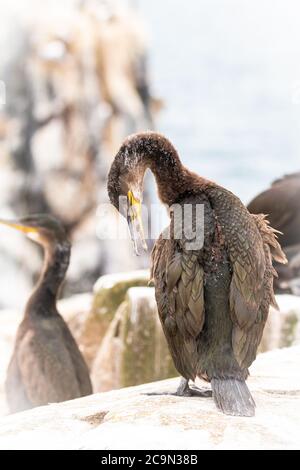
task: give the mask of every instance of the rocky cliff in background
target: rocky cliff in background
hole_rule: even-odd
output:
[[[124,9],[115,0],[71,2],[63,6],[58,2],[57,9],[45,1],[41,10],[30,0],[33,9],[16,8],[19,16],[6,25],[6,43],[1,36],[0,78],[6,85],[6,105],[0,109],[0,132],[1,172],[0,209],[2,217],[37,212],[49,212],[63,220],[73,244],[73,252],[64,295],[91,290],[96,279],[103,273],[116,270],[141,268],[146,261],[133,258],[126,239],[116,243],[99,240],[99,205],[107,201],[106,190],[106,177],[113,155],[126,135],[139,130],[153,127],[155,115],[161,103],[151,95],[147,66],[147,48],[143,25],[132,10]],[[0,275],[0,305],[22,305],[33,278],[39,268],[40,252],[26,241],[18,239],[10,249],[7,233],[0,235],[0,262],[5,266],[5,278],[11,281],[2,283],[3,269]],[[8,287],[14,282],[14,275],[20,285],[18,300]],[[19,252],[35,252],[32,262],[26,262]],[[114,214],[110,214],[109,223],[115,224]]]

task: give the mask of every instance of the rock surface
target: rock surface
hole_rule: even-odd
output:
[[[81,345],[84,351],[85,359],[90,367],[93,362],[109,326],[118,308],[125,299],[126,293],[130,287],[147,286],[149,279],[149,270],[139,270],[137,271],[127,272],[102,276],[95,285],[94,290],[94,297],[91,310],[86,319],[85,324],[80,336],[75,338]]]
[[[278,311],[271,307],[268,319],[260,346],[260,351],[263,352],[279,348],[282,348],[300,344],[300,297],[291,295],[277,295],[276,299],[280,310]]]
[[[299,449],[300,409],[300,377],[299,372],[300,346],[261,354],[252,368],[252,376],[249,380],[249,386],[257,404],[256,416],[252,418],[240,418],[226,416],[217,411],[211,398],[181,398],[173,396],[148,396],[147,392],[174,391],[179,379],[174,379],[95,395],[59,404],[49,405],[0,419],[0,449],[135,449]]]
[[[100,392],[160,380],[176,376],[177,372],[173,364],[161,326],[158,315],[154,292],[154,288],[140,287],[133,287],[128,290],[124,301],[118,309],[102,342],[92,368],[93,391]]]

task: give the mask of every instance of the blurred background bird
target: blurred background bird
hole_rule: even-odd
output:
[[[275,288],[277,293],[292,293],[300,296],[300,171],[283,177],[275,181],[270,188],[266,190],[257,196],[249,203],[248,208],[251,213],[256,214],[265,213],[272,227],[279,231],[278,238],[285,253],[288,260],[288,264],[284,266],[276,266],[278,277],[275,281]]]
[[[51,216],[38,214],[26,217],[13,221],[0,220],[0,223],[21,231],[30,239],[42,246],[44,250],[44,266],[38,281],[27,303],[23,319],[17,331],[13,354],[7,371],[6,386],[6,396],[10,411],[14,413],[30,408],[68,400],[91,394],[92,390],[88,368],[68,327],[57,311],[56,304],[60,289],[69,265],[71,245],[61,224]]]

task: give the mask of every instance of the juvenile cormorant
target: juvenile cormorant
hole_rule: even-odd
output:
[[[23,320],[20,325],[17,332],[13,354],[7,371],[6,388],[7,401],[11,412],[18,412],[26,409],[51,403],[64,401],[91,394],[92,388],[87,366],[68,327],[58,312],[56,306],[57,297],[69,264],[71,245],[61,224],[51,216],[38,214],[11,221],[0,220],[0,223],[7,225],[23,232],[29,238],[42,246],[45,253],[44,267],[40,277],[27,303]]]
[[[176,367],[183,378],[177,393],[181,395],[191,395],[196,391],[188,387],[189,380],[194,381],[197,376],[211,382],[213,397],[218,408],[228,415],[253,416],[255,404],[245,381],[248,376],[248,368],[254,360],[267,318],[270,304],[276,305],[273,290],[273,277],[275,273],[272,263],[272,257],[280,262],[286,262],[273,230],[262,215],[252,216],[238,198],[229,191],[193,173],[183,166],[174,147],[164,136],[151,132],[132,135],[126,139],[115,157],[108,177],[108,192],[111,202],[128,220],[136,252],[145,244],[141,223],[141,205],[144,173],[148,167],[155,176],[160,200],[170,208],[170,237],[161,234],[154,247],[152,254],[152,273],[161,323]],[[204,241],[199,247],[190,243],[197,242],[198,235],[192,235],[193,229],[197,228],[196,219],[196,205],[204,206],[204,223],[200,221]],[[175,220],[176,210],[186,204],[193,207],[192,213],[187,211],[183,231]],[[119,206],[119,196],[124,203]]]

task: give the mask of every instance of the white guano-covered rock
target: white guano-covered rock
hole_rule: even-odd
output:
[[[300,347],[294,347],[261,354],[251,369],[252,375],[248,383],[257,405],[256,416],[252,418],[231,417],[221,414],[216,408],[211,398],[183,398],[165,395],[149,397],[148,392],[175,391],[179,379],[174,379],[95,395],[59,404],[46,406],[0,419],[0,449],[147,449],[299,449],[300,409]]]
[[[278,311],[271,307],[260,346],[260,351],[263,352],[279,348],[282,348],[296,345],[300,345],[300,297],[292,295],[277,295],[276,299],[279,309]]]
[[[93,389],[96,393],[121,388],[173,377],[178,374],[174,366],[160,322],[155,299],[154,289],[147,287],[133,287],[128,290],[124,301],[118,309],[102,341],[91,370]]]

